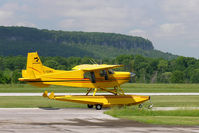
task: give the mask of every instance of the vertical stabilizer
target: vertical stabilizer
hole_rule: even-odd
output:
[[[54,69],[44,66],[43,66],[41,61],[39,57],[37,52],[30,52],[32,53],[28,53],[27,59],[27,63],[26,70],[22,70],[22,77],[24,78],[20,78],[17,80],[21,81],[25,81],[32,85],[39,87],[46,87],[50,86],[47,84],[42,83],[44,82],[39,82],[41,81],[40,76],[44,74],[45,73],[50,73],[54,72]]]
[[[44,74],[43,69],[42,63],[39,57],[37,52],[31,52],[33,53],[28,53],[27,62],[26,74],[27,73],[29,78],[37,78],[39,75]]]

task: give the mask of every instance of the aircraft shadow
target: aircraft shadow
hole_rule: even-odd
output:
[[[58,108],[48,107],[38,107],[39,109],[46,110],[60,110],[62,108]]]

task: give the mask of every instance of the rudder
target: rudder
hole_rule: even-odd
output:
[[[27,73],[29,78],[37,78],[39,75],[44,74],[43,70],[43,66],[41,61],[39,57],[37,52],[30,52],[32,53],[28,53],[27,60],[26,72],[24,72],[24,74]]]
[[[28,53],[27,60],[26,70],[22,70],[22,77],[24,78],[20,78],[17,80],[22,81],[26,81],[30,84],[38,87],[46,87],[50,85],[44,84],[43,82],[39,82],[41,81],[40,76],[46,73],[50,73],[54,72],[54,69],[52,69],[42,65],[42,63],[39,57],[37,52],[30,52],[32,53]]]

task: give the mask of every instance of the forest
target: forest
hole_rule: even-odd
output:
[[[121,55],[114,58],[109,58],[101,60],[99,59],[95,59],[96,62],[100,64],[122,64],[125,66],[116,70],[133,72],[137,75],[130,82],[143,83],[199,83],[199,59],[188,57],[184,57],[180,56],[175,59],[171,60],[166,60],[162,58],[152,58],[146,57],[139,55]],[[21,83],[17,80],[21,75],[21,70],[26,68],[26,57],[22,56],[9,56],[5,57],[0,57],[0,83],[2,84],[17,83]],[[69,70],[76,65],[83,64],[91,64],[90,60],[88,60],[92,58],[86,57],[58,57],[60,56],[52,57],[48,57],[40,56],[44,66],[45,65],[54,69],[65,70]]]

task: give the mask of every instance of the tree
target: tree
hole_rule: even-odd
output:
[[[1,84],[5,83],[5,78],[2,71],[0,71],[0,82]]]
[[[44,63],[44,65],[49,67],[52,68],[57,69],[57,68],[59,64],[58,62],[52,59],[50,60],[46,60]]]
[[[168,61],[164,60],[160,60],[158,66],[158,71],[162,73],[163,72],[167,71],[168,67]]]
[[[195,69],[192,74],[191,78],[191,82],[194,83],[199,83],[199,69]]]
[[[174,83],[183,83],[184,81],[184,73],[181,71],[177,70],[175,71],[174,71],[171,77],[171,82]]]
[[[172,73],[170,72],[165,72],[161,74],[160,75],[158,79],[159,82],[164,83],[170,83],[171,81]]]
[[[21,82],[17,79],[21,77],[22,77],[21,71],[18,69],[16,71],[15,69],[12,73],[11,79],[11,83],[16,84],[14,83],[19,83]]]
[[[183,71],[187,66],[186,57],[181,56],[179,57],[175,60],[175,64],[174,68],[178,70]]]
[[[8,84],[11,83],[12,71],[8,69],[7,69],[3,71],[3,82],[4,84]]]
[[[68,68],[66,66],[62,65],[58,65],[56,69],[61,70],[66,70]]]

